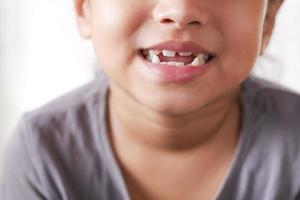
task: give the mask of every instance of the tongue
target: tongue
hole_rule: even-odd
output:
[[[164,56],[161,54],[158,55],[158,56],[161,62],[182,62],[186,65],[192,63],[195,57],[196,56],[185,56],[175,55],[175,57],[168,57]]]

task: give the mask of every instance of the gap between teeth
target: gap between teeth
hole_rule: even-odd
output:
[[[146,55],[150,55],[151,57],[151,58],[155,55],[159,55],[161,53],[164,55],[162,56],[169,57],[175,57],[176,53],[177,52],[169,50],[165,50],[159,51],[161,50],[156,50],[150,49],[152,50],[143,50],[143,54]],[[196,56],[198,55],[197,53],[189,52],[179,52],[177,53],[181,56],[192,56],[192,55]]]
[[[182,62],[170,61],[172,62],[161,62],[158,56],[155,53],[152,57],[149,53],[149,57],[148,55],[147,60],[151,61],[154,64],[165,64],[173,66],[180,67],[184,66],[186,65]],[[205,64],[205,59],[203,54],[198,54],[192,62],[193,63],[187,64],[195,67]]]

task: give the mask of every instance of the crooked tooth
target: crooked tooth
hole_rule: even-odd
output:
[[[197,57],[202,58],[200,59],[205,59],[205,54],[203,54],[199,53],[198,55],[197,53]]]
[[[160,62],[160,60],[158,56],[157,55],[153,55],[151,62],[155,64],[159,64]]]
[[[200,59],[197,57],[195,57],[195,58],[191,64],[191,66],[196,66],[200,65],[199,62],[200,64]]]
[[[193,55],[193,52],[179,52],[179,55],[182,56],[189,56]]]
[[[162,51],[162,52],[164,56],[169,57],[175,57],[176,53],[175,51],[165,50]]]
[[[193,66],[197,66],[205,64],[204,55],[202,54],[198,54],[196,58],[195,56],[195,58],[191,64]]]
[[[158,55],[160,52],[157,50],[149,50],[149,54],[151,57],[152,59],[154,55]]]

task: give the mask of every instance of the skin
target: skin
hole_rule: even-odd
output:
[[[240,84],[249,74],[257,58],[263,51],[267,45],[272,32],[277,11],[283,1],[275,0],[269,2],[265,0],[132,0],[77,0],[75,4],[79,29],[83,37],[92,39],[98,59],[103,70],[110,78],[109,107],[108,117],[111,141],[117,158],[123,172],[126,183],[132,199],[200,199],[210,199],[218,192],[233,156],[239,138],[240,124],[242,114],[239,106]],[[214,53],[216,57],[205,75],[192,81],[184,83],[168,83],[159,81],[145,73],[143,63],[137,55],[138,50],[167,40],[192,41]]]

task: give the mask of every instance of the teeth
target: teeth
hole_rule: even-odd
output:
[[[157,55],[153,55],[151,62],[155,64],[159,64],[161,62],[158,56]]]
[[[165,64],[173,66],[180,67],[184,66],[186,65],[182,62],[163,62],[160,64]]]
[[[175,61],[167,62],[161,62],[158,56],[156,55],[155,54],[152,58],[151,62],[154,64],[166,64],[171,66],[180,67],[184,66],[186,65],[182,62],[173,62]],[[150,56],[148,56],[147,58],[149,61],[150,57]]]
[[[164,56],[169,57],[175,57],[176,53],[175,51],[165,50],[162,51],[162,52]]]
[[[157,50],[149,50],[146,55],[146,59],[154,64],[166,64],[171,66],[180,67],[185,66],[185,64],[186,63],[173,61],[169,62],[161,62],[159,57],[158,56],[161,52],[161,51]],[[182,56],[188,56],[195,55],[195,58],[192,63],[188,64],[194,67],[198,67],[205,64],[208,60],[209,56],[209,54],[202,54],[200,53],[196,54],[192,52],[180,52],[179,55]],[[164,56],[169,57],[175,57],[176,53],[175,51],[165,50],[162,51]],[[146,53],[145,51],[142,53]]]
[[[205,59],[206,56],[207,55],[203,54],[200,53],[195,56],[198,57],[201,59]]]
[[[209,58],[209,54],[205,54],[203,57],[206,62]]]
[[[151,59],[154,55],[158,55],[160,52],[157,50],[149,50],[149,54],[151,57]]]
[[[205,64],[205,62],[204,55],[202,54],[198,54],[191,64],[193,66],[197,66]]]
[[[182,56],[189,56],[193,55],[193,52],[179,52],[179,55]]]
[[[175,62],[175,66],[180,67],[184,66],[186,65],[182,62]]]

